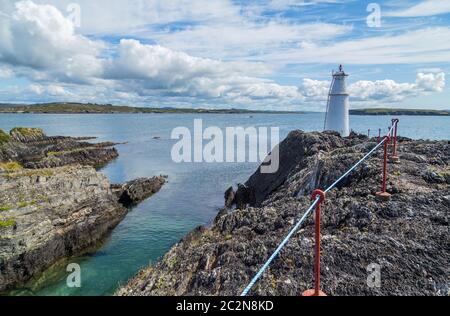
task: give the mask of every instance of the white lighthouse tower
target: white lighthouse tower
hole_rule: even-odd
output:
[[[328,97],[327,108],[325,122],[325,130],[330,131],[335,131],[340,133],[342,137],[346,137],[350,135],[349,118],[349,94],[347,93],[346,80],[347,75],[344,71],[341,64],[338,72],[333,72],[333,78]]]

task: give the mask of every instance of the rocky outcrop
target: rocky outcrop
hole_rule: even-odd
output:
[[[0,292],[22,285],[51,266],[60,259],[80,254],[99,243],[127,215],[129,205],[138,203],[158,191],[165,182],[165,177],[157,177],[150,179],[143,178],[121,185],[111,186],[106,177],[92,168],[109,161],[118,155],[112,143],[92,144],[83,141],[87,139],[64,137],[47,137],[42,132],[26,129],[20,129],[10,134],[0,146]]]
[[[117,197],[119,202],[123,205],[128,207],[139,203],[148,198],[159,191],[166,182],[168,176],[164,176],[160,176],[151,178],[141,178],[127,182],[122,185],[113,185],[112,187],[114,192]]]
[[[45,135],[42,130],[38,129],[24,128],[16,128],[10,131],[10,136],[7,142],[0,146],[0,161],[4,162],[9,161],[19,162],[23,167],[33,169],[51,168],[60,167],[72,164],[78,164],[94,166],[100,166],[105,164],[118,157],[118,151],[112,147],[116,144],[108,142],[96,144],[85,142],[86,138],[59,137],[50,137]]]
[[[329,295],[448,295],[450,286],[448,259],[450,255],[449,231],[450,187],[445,180],[449,173],[450,145],[447,141],[417,141],[401,138],[400,143],[400,164],[389,164],[388,190],[393,196],[389,202],[377,202],[375,195],[381,183],[382,150],[378,152],[328,194],[322,209],[322,290]],[[376,140],[360,137],[342,138],[335,134],[309,133],[294,131],[280,145],[280,170],[275,174],[261,174],[258,170],[246,183],[247,190],[253,188],[256,198],[255,207],[248,206],[234,210],[222,210],[209,228],[199,227],[173,247],[159,263],[142,271],[118,291],[117,295],[238,295],[267,259],[310,204],[310,192],[316,188],[325,188],[340,176],[376,144]],[[311,215],[252,290],[251,295],[288,295],[297,296],[313,286],[314,244],[314,220]],[[380,287],[369,287],[367,281],[369,274],[368,269],[375,264],[381,268]]]
[[[227,189],[224,195],[225,203],[225,207],[227,208],[231,208],[235,202],[235,192],[233,188],[234,187],[231,187]]]
[[[16,127],[10,131],[10,135],[13,140],[24,143],[36,142],[37,141],[44,140],[46,137],[42,129],[34,128],[26,128]]]
[[[59,259],[75,255],[92,246],[107,235],[107,233],[121,221],[127,213],[127,209],[118,203],[115,195],[111,193],[109,181],[91,167],[74,166],[51,169],[33,170],[24,170],[0,176],[0,204],[2,208],[0,215],[0,291],[4,291],[14,286],[23,284],[36,274],[45,270]]]

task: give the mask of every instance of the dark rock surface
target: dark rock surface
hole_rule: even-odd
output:
[[[224,196],[225,202],[225,207],[227,208],[231,208],[235,202],[235,195],[236,195],[234,190],[233,187],[231,187],[225,192]]]
[[[449,295],[449,266],[450,250],[449,227],[450,195],[449,184],[441,180],[449,175],[450,146],[448,141],[417,141],[401,138],[399,146],[400,164],[389,164],[388,191],[393,194],[390,202],[377,202],[375,195],[381,185],[382,150],[378,151],[337,187],[330,191],[322,208],[322,290],[329,295]],[[117,295],[239,295],[244,288],[311,203],[310,194],[314,188],[326,188],[376,145],[377,140],[354,136],[345,139],[331,133],[305,133],[295,130],[280,145],[280,170],[275,174],[260,174],[258,170],[246,184],[247,188],[254,188],[257,206],[235,210],[221,211],[210,228],[200,227],[174,246],[159,263],[143,270],[124,287],[118,291]],[[314,244],[314,220],[311,215],[301,228],[293,237],[253,289],[251,295],[288,295],[297,296],[313,286]],[[381,266],[381,287],[368,287],[367,280],[369,275],[368,268],[372,263]],[[426,176],[427,170],[440,176]]]
[[[118,157],[118,151],[112,147],[116,144],[108,142],[95,144],[82,141],[87,138],[57,137],[48,137],[39,129],[25,129],[13,129],[10,133],[11,140],[7,143],[0,146],[0,161],[4,162],[11,161],[19,162],[23,167],[32,169],[51,168],[60,167],[72,164],[78,164],[94,166],[100,166],[105,164]]]
[[[23,284],[39,273],[49,267],[59,259],[75,255],[92,246],[106,236],[127,214],[128,210],[117,202],[116,196],[112,194],[108,180],[91,167],[83,166],[69,166],[54,169],[30,170],[25,169],[14,173],[0,175],[0,205],[10,209],[0,212],[0,221],[14,220],[13,224],[6,227],[0,227],[0,291],[4,291]]]
[[[168,176],[157,176],[159,177],[147,178],[141,178],[127,182],[122,185],[112,185],[113,192],[115,193],[118,199],[119,203],[127,207],[137,204],[148,198],[159,191],[166,182]]]
[[[31,129],[14,129],[0,145],[0,292],[22,285],[51,266],[60,259],[80,254],[102,241],[108,234],[128,213],[128,199],[134,204],[143,200],[159,190],[165,182],[165,177],[157,177],[150,179],[143,178],[118,186],[112,187],[107,178],[92,167],[106,163],[118,155],[112,143],[92,144],[84,142],[87,138],[53,137],[46,137],[41,130]]]

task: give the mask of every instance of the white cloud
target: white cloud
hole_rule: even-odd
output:
[[[21,1],[16,3],[9,19],[0,19],[1,28],[0,35],[0,61],[18,69],[25,67],[30,68],[29,75],[39,79],[46,77],[55,79],[62,78],[66,80],[83,81],[101,72],[101,60],[97,58],[104,46],[101,41],[93,41],[81,35],[76,34],[73,23],[54,7],[49,5],[38,5],[31,1]]]
[[[246,15],[245,3],[242,6],[230,0],[173,0],[169,1],[161,0],[33,0],[37,3],[44,4],[50,4],[59,10],[66,18],[70,14],[67,10],[69,4],[77,3],[81,10],[81,26],[79,30],[82,34],[97,35],[120,35],[124,37],[130,36],[154,40],[162,46],[196,55],[205,57],[234,59],[256,55],[262,56],[268,52],[279,49],[285,49],[287,44],[295,47],[306,41],[320,41],[349,33],[353,27],[349,25],[327,23],[319,21],[312,23],[284,19],[279,17],[269,18],[260,15],[252,16]],[[296,6],[321,2],[335,2],[333,1],[289,1],[283,4],[277,1],[264,4],[263,2],[254,4],[261,9],[268,8],[272,6]],[[10,3],[15,0],[5,0]]]
[[[182,21],[189,21],[193,23],[207,23],[211,21],[228,21],[231,23],[241,19],[239,6],[235,5],[229,0],[169,0],[94,0],[33,0],[39,4],[49,4],[54,6],[67,15],[69,14],[67,11],[69,4],[78,4],[81,9],[81,31],[86,34],[122,34],[129,35],[149,25],[162,25]],[[5,0],[10,2],[15,0]]]
[[[351,26],[323,23],[315,23],[299,24],[272,22],[264,23],[255,23],[248,22],[235,24],[230,23],[198,26],[175,32],[151,32],[145,35],[153,38],[163,45],[173,49],[208,55],[220,56],[230,58],[246,58],[251,55],[254,58],[264,59],[264,55],[276,50],[283,51],[288,47],[296,48],[308,42],[330,39],[348,33],[352,28]]]
[[[281,86],[271,81],[245,75],[245,73],[259,71],[259,66],[247,63],[223,62],[210,59],[194,57],[184,53],[174,51],[158,45],[145,45],[135,40],[122,40],[119,49],[119,57],[111,62],[105,72],[108,79],[124,80],[127,88],[133,90],[141,95],[158,93],[171,96],[182,96],[204,98],[218,98],[228,102],[236,102],[236,100],[269,99],[291,99],[298,100],[302,97],[298,92],[298,88],[291,86]]]
[[[14,73],[11,68],[3,66],[0,66],[0,79],[6,79],[11,77],[15,74]]]
[[[439,73],[419,73],[417,74],[416,85],[424,91],[433,92],[442,92],[445,87],[445,73],[441,72]]]
[[[71,93],[67,91],[64,87],[58,85],[52,84],[44,86],[39,84],[31,84],[28,88],[27,90],[32,93],[40,96],[41,95],[47,95],[57,97],[61,96],[66,97],[71,96]]]
[[[391,79],[373,81],[361,80],[349,85],[348,90],[351,100],[359,102],[364,101],[395,102],[403,101],[408,98],[425,94],[432,92],[442,92],[445,86],[445,75],[442,71],[441,73],[417,73],[416,80],[414,83],[399,83]],[[304,79],[301,91],[309,100],[313,100],[326,101],[328,94],[330,85],[330,81],[321,81],[308,79]]]
[[[306,46],[291,50],[274,52],[266,56],[266,60],[277,62],[295,61],[306,64],[319,63],[338,63],[367,65],[396,64],[406,64],[447,63],[450,59],[450,41],[442,40],[450,37],[450,27],[431,27],[424,29],[411,31],[397,35],[391,35],[377,36],[353,40],[348,40],[342,41],[329,45],[311,46],[311,47]]]
[[[331,82],[327,81],[322,81],[305,78],[303,81],[301,89],[302,93],[311,100],[316,100],[321,101],[326,100],[329,92]]]
[[[443,14],[450,13],[450,1],[446,0],[426,0],[406,9],[397,11],[389,12],[385,13],[386,16],[397,17],[416,17],[431,16]]]
[[[37,95],[70,96],[63,87],[51,84],[56,80],[65,84],[78,83],[88,83],[95,84],[95,89],[108,88],[117,91],[106,94],[116,97],[128,92],[141,98],[164,97],[182,98],[217,99],[224,103],[247,102],[264,99],[291,102],[301,99],[297,87],[279,85],[272,81],[256,77],[271,72],[268,68],[258,63],[238,62],[224,62],[217,60],[196,57],[157,45],[145,45],[136,40],[121,40],[117,48],[109,47],[110,56],[102,54],[103,43],[89,39],[81,35],[76,34],[72,22],[63,16],[61,12],[51,5],[37,5],[30,1],[16,2],[13,18],[8,21],[8,36],[2,39],[8,44],[1,47],[0,60],[19,69],[35,82],[31,85],[28,91]]]
[[[20,66],[29,66],[35,68],[52,68],[56,65],[60,66],[65,63],[69,58],[76,59],[84,59],[91,58],[97,54],[103,45],[98,42],[94,42],[80,35],[75,35],[73,23],[64,17],[61,12],[54,7],[49,5],[37,5],[31,1],[22,1],[16,3],[12,18],[4,20],[4,28],[2,34],[0,50],[1,61]]]
[[[133,1],[118,0],[80,1],[82,11],[82,25],[80,30],[75,27],[66,10],[69,0],[9,1],[1,2],[0,8],[9,14],[10,18],[0,18],[0,62],[6,66],[0,69],[0,77],[15,76],[28,79],[32,84],[24,90],[12,89],[18,98],[23,97],[106,103],[148,104],[166,106],[251,107],[298,108],[302,105],[317,109],[326,99],[330,82],[304,78],[299,88],[293,84],[282,85],[268,78],[276,78],[276,67],[287,69],[289,63],[304,64],[344,63],[351,64],[403,64],[417,63],[418,73],[415,83],[398,83],[393,80],[359,81],[349,87],[353,100],[364,102],[378,100],[382,102],[400,101],[412,96],[443,91],[445,84],[445,73],[435,65],[450,60],[450,42],[441,39],[450,36],[450,27],[435,27],[394,35],[390,34],[354,40],[341,40],[352,30],[351,26],[319,22],[302,23],[277,17],[265,18],[243,14],[239,5],[227,0],[209,1],[138,1],[141,9],[136,10]],[[138,34],[156,41],[158,45],[144,44],[145,40],[123,39],[117,43],[106,43],[96,37],[81,34],[112,34],[117,38],[127,38],[126,34]],[[285,0],[267,4],[264,8],[289,7],[306,4],[296,1]],[[181,28],[173,30],[163,24],[179,22]],[[291,71],[290,78],[306,77],[301,71],[293,76]],[[40,5],[35,3],[51,3],[55,5]]]
[[[165,88],[175,87],[184,82],[197,77],[221,78],[231,73],[236,74],[245,74],[249,73],[265,74],[270,70],[258,63],[226,62],[211,59],[194,57],[182,52],[176,51],[157,45],[145,45],[136,40],[128,39],[122,39],[118,49],[118,58],[114,59],[109,66],[109,72],[106,74],[113,78],[124,79],[146,79],[153,80],[158,87]]]

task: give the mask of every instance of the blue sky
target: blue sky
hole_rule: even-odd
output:
[[[161,106],[306,110],[324,111],[331,73],[341,62],[350,74],[348,85],[352,108],[381,107],[398,107],[450,109],[450,90],[445,80],[450,71],[450,0],[401,0],[373,1],[317,0],[313,1],[285,0],[248,1],[212,0],[176,0],[168,1],[146,0],[32,0],[23,1],[3,0],[0,7],[0,102],[36,102],[69,101],[107,103],[143,106]]]

